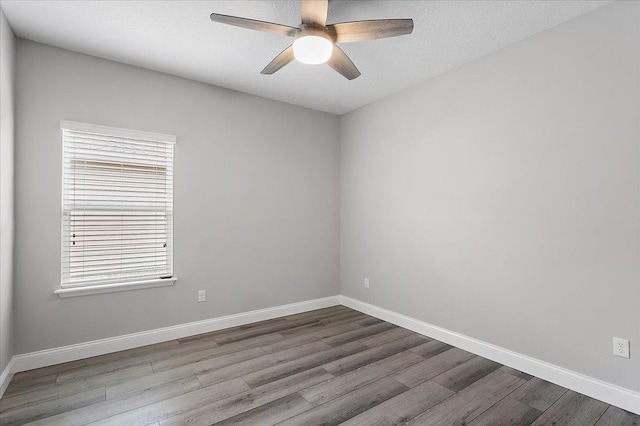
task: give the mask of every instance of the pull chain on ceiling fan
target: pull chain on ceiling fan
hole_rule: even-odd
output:
[[[301,0],[301,13],[302,21],[299,27],[294,27],[245,18],[212,13],[210,17],[212,21],[254,30],[294,37],[293,43],[272,60],[260,73],[271,75],[295,59],[303,63],[312,64],[326,63],[343,76],[350,80],[354,79],[362,74],[344,52],[336,43],[343,43],[364,41],[410,34],[413,30],[413,19],[396,19],[366,20],[346,22],[327,25],[328,0]]]

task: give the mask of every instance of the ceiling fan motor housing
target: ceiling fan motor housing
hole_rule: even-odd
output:
[[[300,24],[298,33],[294,37],[294,41],[302,37],[308,36],[312,36],[321,37],[327,39],[332,43],[336,42],[334,36],[328,31],[326,27],[317,26],[305,24]]]

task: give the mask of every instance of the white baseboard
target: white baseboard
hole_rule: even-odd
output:
[[[502,348],[419,320],[345,296],[340,296],[340,304],[435,339],[518,370],[535,376],[634,413],[640,414],[640,393],[587,376],[531,357]]]
[[[339,305],[339,296],[332,296],[323,298],[300,302],[226,316],[141,332],[39,351],[14,356],[12,360],[13,364],[11,373],[24,371],[71,361],[129,349],[223,329],[308,311],[332,306]]]
[[[0,398],[1,398],[8,386],[12,378],[14,373],[15,361],[15,356],[13,356],[5,368],[0,375]]]

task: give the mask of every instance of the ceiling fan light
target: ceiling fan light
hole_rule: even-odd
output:
[[[306,35],[295,39],[293,43],[293,50],[295,58],[299,61],[306,64],[319,64],[327,62],[331,56],[333,49],[333,44],[331,40],[320,36],[310,35]]]

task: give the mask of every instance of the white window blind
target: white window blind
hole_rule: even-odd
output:
[[[64,121],[60,123],[63,135],[62,264],[62,287],[88,286],[102,284],[136,282],[147,279],[167,278],[173,275],[173,172],[174,136],[149,133]]]

